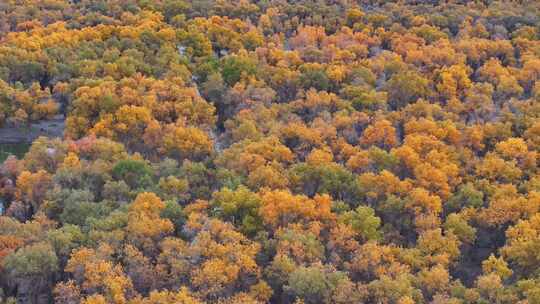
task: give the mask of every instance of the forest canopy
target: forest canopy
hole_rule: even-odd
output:
[[[0,303],[32,304],[282,303],[287,304],[344,303],[389,304],[540,304],[540,1],[525,1],[231,0],[5,0],[0,2],[0,130],[30,129],[34,124],[63,117],[63,137],[37,137],[23,156],[9,156],[0,166]]]

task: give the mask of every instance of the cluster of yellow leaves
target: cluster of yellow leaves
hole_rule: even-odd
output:
[[[317,195],[312,199],[302,195],[294,195],[287,191],[281,190],[262,192],[261,199],[262,204],[260,209],[260,213],[264,223],[276,228],[285,226],[289,223],[298,222],[305,222],[316,221],[325,222],[333,220],[334,216],[331,211],[331,198],[327,195]]]
[[[140,193],[130,207],[128,213],[128,220],[127,231],[128,239],[134,244],[148,251],[154,251],[157,243],[173,231],[173,224],[167,219],[163,219],[160,217],[160,213],[165,207],[165,205],[158,196],[153,193]]]

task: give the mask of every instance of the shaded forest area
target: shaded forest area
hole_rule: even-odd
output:
[[[7,157],[0,166],[0,303],[123,304],[273,303],[296,304],[335,303],[398,304],[540,304],[540,1],[484,1],[218,0],[4,0],[0,2],[0,129],[27,128],[62,116],[63,138],[38,137],[24,155]]]

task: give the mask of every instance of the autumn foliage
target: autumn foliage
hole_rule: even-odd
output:
[[[27,130],[42,122],[65,117],[63,138],[38,137],[22,157],[9,156],[0,167],[0,303],[34,304],[289,303],[446,304],[540,304],[540,3],[536,1],[380,1],[130,0],[92,1],[44,0],[0,1],[0,141],[6,130]]]

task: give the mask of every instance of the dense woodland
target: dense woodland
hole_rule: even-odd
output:
[[[279,303],[454,304],[540,304],[540,1],[409,1],[297,0],[1,0],[0,5],[0,127],[18,128],[62,114],[66,117],[64,138],[37,138],[23,158],[9,157],[0,167],[0,297],[2,303],[115,304]]]

